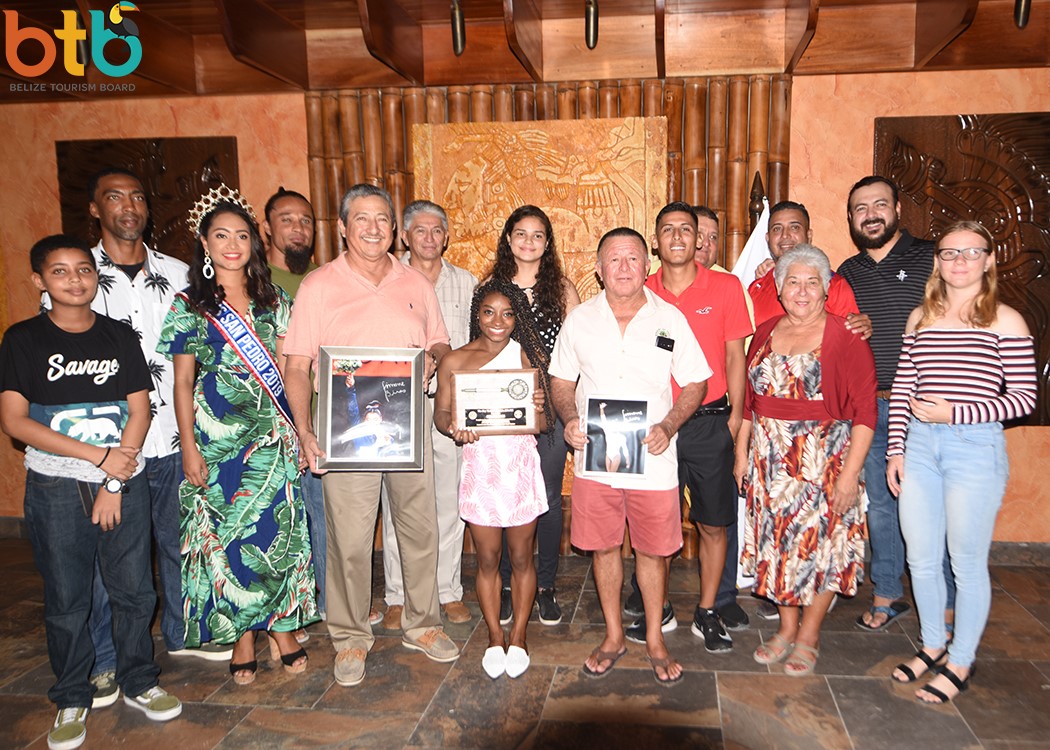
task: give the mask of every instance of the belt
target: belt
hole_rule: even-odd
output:
[[[884,399],[889,399],[891,396],[891,388],[886,390],[878,390],[876,393],[877,398]]]
[[[728,401],[728,397],[725,395],[716,401],[701,405],[689,419],[701,416],[718,415],[727,415],[732,411]]]

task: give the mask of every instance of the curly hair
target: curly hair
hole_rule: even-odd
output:
[[[550,390],[550,379],[547,371],[550,363],[550,358],[537,330],[532,310],[524,291],[513,282],[492,278],[476,288],[473,296],[470,315],[470,339],[474,340],[480,337],[479,310],[484,299],[493,294],[500,294],[507,298],[515,315],[515,325],[510,337],[518,342],[532,367],[538,370],[540,386],[545,394],[544,411],[547,421],[548,433],[552,432],[555,422]]]
[[[533,292],[533,298],[538,308],[544,311],[555,320],[562,321],[565,316],[564,292],[565,278],[556,249],[551,222],[544,211],[533,205],[527,204],[515,209],[505,222],[498,244],[494,266],[490,274],[492,278],[511,283],[518,269],[510,247],[510,237],[519,222],[526,218],[535,218],[543,224],[546,235],[546,245],[541,259]]]
[[[981,289],[973,300],[968,310],[963,311],[963,321],[974,328],[987,328],[996,321],[999,301],[996,264],[994,260],[982,276]],[[921,329],[930,325],[938,318],[947,312],[948,306],[946,285],[940,271],[935,254],[934,266],[926,284],[921,317],[915,329]],[[957,221],[946,228],[936,244],[935,253],[941,249],[945,238],[951,234],[965,231],[979,235],[994,259],[996,246],[995,241],[989,230],[980,223],[973,221]]]
[[[221,200],[202,218],[188,275],[189,283],[187,295],[191,303],[199,312],[214,315],[218,314],[220,305],[225,298],[225,291],[215,278],[207,279],[203,274],[205,255],[202,237],[206,236],[216,216],[225,213],[232,214],[242,219],[248,226],[250,238],[251,254],[246,268],[248,296],[257,307],[272,308],[277,304],[278,294],[272,282],[259,229],[254,219],[238,204]]]

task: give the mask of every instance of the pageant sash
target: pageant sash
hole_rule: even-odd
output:
[[[226,303],[222,301],[218,317],[207,313],[200,313],[213,324],[244,363],[250,373],[259,383],[289,424],[294,426],[286,398],[283,380],[276,362],[271,354],[252,329],[240,315]],[[189,302],[184,292],[178,293]]]

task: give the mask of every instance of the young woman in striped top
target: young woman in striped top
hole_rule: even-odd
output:
[[[898,666],[892,677],[899,682],[913,682],[929,671],[936,675],[915,694],[923,703],[946,703],[968,688],[977,647],[990,610],[991,593],[987,561],[995,519],[1005,490],[1008,469],[1002,421],[1030,414],[1036,401],[1036,377],[1033,340],[1020,313],[998,301],[993,238],[980,223],[966,221],[951,225],[937,244],[936,257],[922,305],[910,315],[890,401],[887,479],[891,490],[899,496],[899,513],[921,626],[923,648],[912,659]],[[946,594],[942,564],[946,539],[957,590],[954,639],[947,647],[944,614]]]

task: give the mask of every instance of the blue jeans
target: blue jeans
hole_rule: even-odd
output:
[[[121,523],[113,530],[102,532],[85,512],[75,480],[27,472],[25,498],[25,520],[36,564],[44,582],[45,626],[50,663],[57,680],[47,695],[59,708],[90,707],[94,690],[88,679],[95,657],[88,626],[92,594],[91,587],[96,558],[112,607],[112,635],[116,647],[116,680],[127,695],[136,696],[156,685],[159,669],[153,660],[153,644],[149,629],[156,601],[150,566],[150,502],[144,474],[131,479],[121,501]],[[91,484],[92,496],[98,489],[98,484]]]
[[[538,517],[536,536],[538,554],[536,568],[538,589],[554,589],[559,559],[563,525],[562,498],[562,487],[568,447],[564,439],[564,424],[557,418],[553,433],[537,435],[537,446],[548,503],[548,511]],[[510,587],[511,567],[506,538],[504,534],[503,551],[500,569],[502,585],[505,589]]]
[[[318,590],[317,597],[318,610],[322,614],[326,613],[325,585],[326,563],[326,533],[322,483],[320,477],[308,471],[301,476],[301,487],[308,518],[315,578]]]
[[[886,460],[889,399],[877,399],[878,419],[871,447],[865,459],[864,475],[869,503],[867,517],[871,557],[869,565],[869,577],[874,585],[873,596],[896,600],[903,596],[901,577],[904,571],[905,557],[904,540],[901,532],[898,502],[889,490],[886,480]],[[947,589],[946,609],[954,609],[955,587],[947,552],[943,561],[943,572]]]
[[[116,665],[116,652],[113,641],[112,624],[112,613],[110,607],[109,598],[104,585],[98,558],[96,555],[92,585],[92,595],[89,622],[89,628],[95,655],[95,661],[91,671],[91,678],[108,671],[115,671]]]
[[[871,553],[869,576],[874,585],[874,596],[897,600],[903,596],[902,575],[904,571],[905,556],[903,538],[901,533],[897,499],[890,493],[886,480],[886,462],[888,415],[889,399],[878,398],[877,402],[878,416],[872,444],[864,462],[864,475],[869,504],[867,518]]]
[[[913,420],[909,427],[900,497],[900,517],[925,648],[942,649],[947,641],[943,615],[947,600],[943,563],[945,540],[957,591],[954,638],[949,649],[949,661],[964,668],[971,665],[990,610],[991,590],[987,561],[996,517],[1006,488],[1008,465],[1002,426],[998,423],[966,425],[928,424]]]
[[[162,457],[146,458],[143,473],[148,487],[151,509],[153,535],[162,594],[161,630],[168,652],[184,648],[185,622],[183,612],[181,566],[181,545],[178,488],[183,478],[181,451]],[[90,626],[96,657],[91,676],[115,669],[115,654],[112,631],[112,619],[108,595],[97,570],[92,585],[93,594]]]

